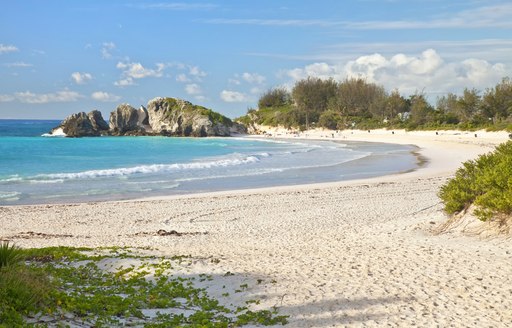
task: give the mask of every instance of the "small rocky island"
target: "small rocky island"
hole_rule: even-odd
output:
[[[88,113],[83,112],[72,114],[62,121],[60,125],[52,129],[48,134],[54,136],[77,137],[102,136],[149,136],[153,135],[168,136],[204,137],[213,136],[227,136],[246,133],[245,127],[216,112],[201,106],[195,105],[182,99],[157,97],[149,101],[147,107],[141,106],[138,110],[128,104],[121,104],[110,114],[109,123],[104,120],[100,111],[94,110]]]

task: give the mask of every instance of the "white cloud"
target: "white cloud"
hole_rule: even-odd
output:
[[[12,45],[8,45],[0,44],[0,54],[12,52],[16,52],[20,50],[16,47]]]
[[[343,73],[338,67],[334,65],[330,65],[326,63],[314,63],[301,68],[297,68],[286,71],[285,74],[292,78],[295,81],[306,78],[309,76],[327,79],[329,78],[342,79]]]
[[[220,93],[220,97],[223,101],[228,102],[242,102],[249,101],[249,100],[248,96],[243,93],[238,92],[236,91],[224,90]]]
[[[3,65],[10,68],[13,67],[20,67],[22,68],[33,67],[33,64],[31,64],[23,62],[15,62],[13,63],[6,63]]]
[[[341,22],[325,20],[313,20],[291,19],[210,19],[203,22],[213,24],[240,25],[249,25],[272,26],[286,26],[309,27],[328,27],[343,26],[347,24],[345,22]]]
[[[89,73],[85,73],[75,72],[71,74],[71,77],[76,84],[84,84],[92,79],[92,75]]]
[[[122,79],[121,79],[118,81],[114,82],[115,87],[116,86],[123,87],[128,86],[135,85],[133,78],[129,77],[126,78]]]
[[[202,93],[201,87],[198,85],[194,83],[192,84],[187,84],[185,88],[185,91],[190,95],[198,95]]]
[[[16,98],[12,95],[4,94],[0,94],[0,102],[10,102],[15,100]]]
[[[502,77],[512,75],[512,67],[499,63],[492,64],[486,60],[470,58],[462,60],[454,60],[448,61],[444,59],[433,49],[427,49],[418,55],[413,56],[400,53],[389,56],[384,56],[378,53],[371,55],[361,56],[349,61],[330,64],[323,62],[311,64],[304,67],[289,70],[283,73],[295,81],[306,78],[310,76],[324,79],[333,78],[337,80],[353,77],[361,77],[384,86],[388,91],[397,88],[403,93],[410,94],[422,89],[428,94],[443,94],[449,92],[460,92],[464,87],[475,88],[482,90],[500,81]]]
[[[102,58],[106,59],[110,59],[112,56],[111,52],[116,48],[116,45],[112,42],[103,42],[101,50]]]
[[[158,78],[163,76],[166,65],[161,63],[157,63],[155,69],[151,69],[144,67],[141,63],[135,62],[118,62],[116,66],[118,69],[122,70],[122,76],[120,80],[115,82],[114,85],[119,86],[125,86],[134,85],[134,79],[140,79],[148,77],[156,77]]]
[[[228,78],[228,83],[235,85],[239,85],[241,84],[240,80],[239,80],[235,78],[230,78],[229,80]]]
[[[399,20],[377,21],[336,21],[324,19],[235,19],[214,19],[204,20],[205,23],[214,24],[245,25],[276,26],[287,27],[308,27],[331,28],[362,30],[377,30],[390,29],[394,30],[411,29],[438,29],[459,28],[474,29],[475,27],[500,28],[512,28],[512,22],[509,17],[512,15],[512,3],[505,3],[496,5],[475,7],[471,9],[455,12],[451,12],[443,16],[439,16],[429,18],[422,20]]]
[[[241,75],[242,79],[249,83],[254,84],[262,84],[265,82],[266,78],[263,76],[257,73],[250,73],[246,72]]]
[[[355,22],[347,22],[346,27],[357,29],[376,29],[380,30],[385,29],[436,29],[459,28],[466,28],[473,29],[478,27],[499,28],[508,28],[512,27],[512,23],[509,18],[512,14],[512,4],[508,3],[489,6],[483,6],[461,11],[455,13],[451,13],[445,17],[414,21],[408,21],[404,20],[396,21],[377,21]]]
[[[207,76],[207,73],[203,71],[197,66],[189,66],[189,74],[197,78],[201,78]]]
[[[488,62],[484,60],[474,59],[467,59],[462,62],[459,76],[464,79],[470,82],[474,85],[480,85],[480,87],[488,86],[488,87],[495,83],[507,75],[508,77],[512,72],[512,70],[501,63],[498,63],[493,65]]]
[[[128,60],[117,62],[116,68],[122,71],[120,79],[114,83],[117,86],[127,86],[135,84],[135,80],[150,77],[158,78],[163,77],[171,77],[170,73],[176,73],[175,81],[182,83],[195,84],[191,82],[202,82],[202,78],[207,76],[206,72],[200,69],[200,67],[177,62],[157,63],[152,69],[139,62],[132,62]]]
[[[141,63],[135,62],[129,63],[117,62],[119,63],[115,66],[119,69],[123,70],[123,76],[130,77],[134,79],[139,79],[147,77],[159,77],[163,76],[163,72],[165,68],[165,64],[158,63],[156,64],[157,68],[155,69],[151,69],[145,68]]]
[[[96,91],[91,94],[91,98],[98,101],[105,102],[115,102],[120,100],[122,98],[121,97],[116,95],[101,91]]]
[[[176,81],[184,83],[186,82],[190,82],[191,81],[187,76],[186,74],[181,73],[176,76]]]
[[[55,103],[60,102],[73,102],[77,101],[84,96],[74,91],[67,90],[63,90],[54,93],[38,94],[33,93],[29,91],[21,92],[17,92],[12,95],[0,95],[0,101],[4,102],[17,100],[22,103],[35,104]]]

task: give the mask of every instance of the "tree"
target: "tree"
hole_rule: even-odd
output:
[[[410,97],[411,104],[410,119],[412,124],[417,125],[415,126],[424,124],[428,122],[429,115],[433,113],[433,108],[428,102],[423,94],[416,93]]]
[[[274,88],[267,91],[259,97],[258,106],[259,108],[282,107],[291,104],[291,95],[286,89],[282,88]]]
[[[457,109],[458,104],[457,103],[458,99],[457,95],[456,95],[452,93],[448,93],[448,94],[437,98],[436,104],[436,108],[440,111],[441,111],[447,114],[451,114],[459,116],[458,115],[458,107]]]
[[[385,114],[387,118],[391,120],[396,118],[400,112],[401,113],[408,112],[410,109],[407,100],[403,97],[402,97],[396,88],[386,99],[385,104]]]
[[[465,88],[463,94],[457,101],[457,109],[456,113],[461,122],[467,122],[471,120],[478,112],[481,105],[481,97],[478,95],[479,91],[475,89],[469,89]]]
[[[337,84],[333,79],[323,80],[319,78],[309,77],[306,79],[300,80],[295,85],[292,91],[293,100],[300,111],[305,112],[305,120],[306,128],[308,130],[310,121],[317,121],[320,114],[328,108],[328,105],[336,95]]]
[[[352,78],[343,80],[339,85],[337,92],[336,102],[335,106],[343,115],[350,116],[358,116],[371,117],[372,115],[384,118],[384,113],[386,94],[385,89],[381,86],[377,85],[373,83],[369,83],[365,80],[361,78]]]
[[[485,94],[483,98],[481,107],[484,115],[496,121],[509,118],[512,114],[512,82],[509,78],[505,78],[493,89],[488,89]]]

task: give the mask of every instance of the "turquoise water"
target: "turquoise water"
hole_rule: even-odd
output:
[[[381,175],[409,170],[416,167],[416,158],[410,153],[415,147],[384,144],[360,143],[342,143],[327,141],[279,140],[236,138],[192,138],[136,137],[62,138],[41,136],[59,123],[59,121],[0,120],[0,205],[79,202],[128,199],[152,196],[311,183],[343,180]]]

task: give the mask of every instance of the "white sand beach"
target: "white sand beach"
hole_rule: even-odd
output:
[[[0,239],[12,240],[22,247],[65,246],[115,246],[149,247],[158,255],[191,255],[198,260],[192,271],[217,275],[230,271],[241,275],[250,287],[229,301],[237,303],[250,298],[260,299],[259,309],[277,307],[280,314],[290,315],[290,327],[394,326],[447,327],[508,327],[512,321],[512,240],[511,235],[487,237],[454,231],[438,234],[432,232],[447,220],[437,195],[440,187],[462,162],[492,150],[495,145],[508,140],[508,133],[442,131],[416,132],[373,130],[335,133],[330,131],[309,131],[300,137],[383,142],[418,145],[421,156],[428,160],[423,167],[412,172],[363,180],[159,198],[124,202],[0,207]],[[283,130],[268,130],[274,137],[296,138]],[[178,231],[181,235],[160,236],[156,232],[161,229]]]

